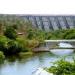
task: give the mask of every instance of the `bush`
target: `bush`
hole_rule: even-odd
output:
[[[45,39],[45,32],[37,29],[29,29],[27,32],[27,38],[31,40],[33,39],[40,40],[40,41]]]
[[[18,40],[11,40],[4,36],[0,36],[0,51],[4,52],[5,55],[9,55],[16,54],[24,50],[26,48],[24,47],[25,43],[24,45],[25,41],[23,40],[24,41]]]
[[[49,39],[47,40],[52,39],[54,39],[52,40],[57,39],[75,39],[75,29],[67,29],[65,30],[58,30],[47,32],[45,35],[45,39]]]
[[[35,40],[29,40],[28,43],[28,48],[33,49],[37,47],[37,45],[38,47],[40,43],[38,42],[40,41],[33,39]]]
[[[16,39],[17,35],[17,34],[14,28],[10,26],[7,26],[5,32],[4,30],[4,34],[7,38],[12,39]]]
[[[22,48],[21,52],[30,52],[31,51],[40,44],[39,41],[34,39],[32,40],[27,39],[23,38],[17,38],[16,40]]]
[[[21,52],[28,52],[30,48],[28,46],[28,39],[22,38],[16,38],[16,40],[21,48]]]
[[[0,51],[4,51],[3,52],[7,49],[7,45],[8,39],[4,36],[0,36]]]
[[[0,51],[0,63],[3,62],[3,61],[5,57],[2,51]]]
[[[17,41],[11,40],[9,42],[8,40],[7,46],[7,50],[5,50],[5,55],[13,55],[18,54],[21,50],[22,48]]]
[[[56,66],[53,66],[49,68],[48,67],[48,72],[51,72],[55,74],[56,75],[75,75],[75,62],[69,62],[65,60],[59,60],[61,61],[57,61],[54,65]]]
[[[67,31],[63,34],[63,38],[66,39],[75,39],[75,29],[68,29],[70,30],[65,30]]]
[[[15,54],[18,54],[19,52],[27,52],[30,51],[30,49],[31,49],[29,45],[30,45],[30,43],[28,42],[29,41],[23,38],[16,38],[16,40],[8,39],[7,37],[4,36],[0,36],[0,51],[4,52],[4,54],[9,56],[9,55],[15,55]],[[32,43],[31,44],[32,44]],[[35,44],[35,43],[34,44]]]

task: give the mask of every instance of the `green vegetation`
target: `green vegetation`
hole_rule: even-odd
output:
[[[39,30],[35,28],[33,28],[31,22],[24,21],[24,20],[20,18],[16,18],[16,20],[14,16],[12,19],[7,18],[9,17],[5,17],[3,18],[2,16],[2,20],[0,17],[0,25],[1,23],[0,28],[1,28],[0,33],[0,51],[4,54],[1,54],[5,56],[5,57],[9,56],[7,57],[11,56],[16,55],[22,56],[21,57],[25,55],[30,54],[30,55],[34,53],[33,52],[32,50],[36,47],[40,45],[41,42],[42,44],[43,40],[44,40],[42,34],[41,36],[42,32],[41,30],[39,33]],[[3,59],[2,56],[1,58]]]
[[[46,33],[46,39],[53,39],[51,40],[55,39],[57,40],[58,39],[75,39],[75,29],[68,29],[64,30],[59,30],[53,31]]]
[[[65,39],[75,39],[75,29],[71,29],[59,30],[51,31],[47,32],[42,30],[40,30],[32,26],[32,23],[28,21],[26,21],[23,19],[19,17],[13,16],[9,17],[11,16],[0,16],[0,63],[4,61],[3,60],[8,56],[9,57],[13,56],[13,60],[15,57],[15,56],[19,56],[21,58],[26,57],[26,55],[30,56],[28,55],[32,56],[33,52],[33,49],[40,46],[44,41],[45,40],[50,40]],[[74,62],[70,62],[63,60],[59,60],[61,61],[58,61],[54,64],[55,65],[47,69],[48,72],[51,72],[55,74],[56,75],[75,75],[75,60]],[[11,61],[11,58],[10,59]]]
[[[47,68],[47,71],[50,72],[54,73],[54,75],[75,75],[75,61],[71,62],[64,60],[66,59],[62,59],[54,63],[54,66],[52,66],[49,68]]]
[[[35,27],[33,27],[31,22],[27,21],[26,22],[23,18],[15,16],[0,16],[0,51],[1,51],[3,52],[5,56],[15,55],[20,54],[21,51],[22,55],[24,51],[25,53],[23,54],[26,54],[26,52],[32,53],[33,49],[40,46],[42,42],[43,44],[44,40],[57,39],[75,39],[75,29],[71,29],[61,30],[51,31],[47,32],[42,30],[40,30]]]
[[[13,55],[17,54],[21,52],[31,52],[32,49],[39,45],[39,42],[34,39],[35,40],[30,40],[25,38],[19,37],[12,38],[14,37],[14,36],[12,32],[10,31],[9,35],[10,33],[12,35],[10,39],[10,36],[6,36],[9,34],[5,35],[4,33],[4,36],[0,36],[0,51],[4,52],[4,54],[10,56],[8,55]],[[5,33],[7,30],[6,28],[6,30]],[[15,35],[17,35],[16,33]]]
[[[1,50],[0,52],[0,63],[2,63],[5,57],[5,56]]]
[[[5,32],[4,30],[4,34],[7,38],[12,39],[16,39],[17,38],[17,34],[14,28],[10,26],[7,26]]]
[[[48,40],[53,40],[62,39],[60,40],[65,39],[75,39],[75,29],[67,29],[63,30],[65,29],[61,30],[58,30],[46,32],[46,31],[35,29],[32,29],[28,30],[27,38],[30,39],[34,39],[35,37],[36,41],[38,38],[39,41]]]

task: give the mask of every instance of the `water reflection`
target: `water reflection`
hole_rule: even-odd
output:
[[[31,55],[33,56],[27,56],[22,59],[18,58],[15,60],[14,61],[10,60],[5,60],[4,64],[2,65],[1,63],[0,70],[0,75],[32,75],[33,72],[37,70],[37,68],[42,67],[40,68],[52,66],[53,65],[52,62],[56,62],[55,61],[60,59],[62,57],[58,56],[55,55],[49,53],[51,52],[40,52],[42,53],[38,53]],[[74,56],[72,53],[71,55],[66,57],[68,61],[69,60],[72,60],[72,56]],[[13,59],[15,59],[14,56]]]
[[[60,56],[72,54],[74,51],[73,49],[53,49],[51,50],[50,51],[50,52],[56,55],[60,55]]]
[[[53,49],[51,50],[50,51],[50,52],[56,55],[68,55],[72,53],[73,53],[74,50],[72,49]],[[73,46],[69,43],[59,43],[58,46],[60,48],[72,48]]]

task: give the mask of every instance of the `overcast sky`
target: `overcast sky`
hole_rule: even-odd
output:
[[[73,14],[74,16],[75,12],[75,0],[0,0],[0,14],[56,14],[54,15],[59,14],[71,14],[72,15]]]

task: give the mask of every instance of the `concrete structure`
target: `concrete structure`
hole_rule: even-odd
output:
[[[46,40],[43,42],[46,42],[39,47],[34,49],[35,52],[42,51],[50,51],[52,49],[74,49],[75,51],[75,40]],[[63,46],[60,46],[61,45]]]
[[[42,15],[44,16],[40,15],[21,15],[21,17],[22,17],[26,20],[28,20],[32,22],[32,25],[42,30],[48,31],[51,30],[66,29],[75,28],[75,16],[50,16]]]
[[[7,20],[10,20],[8,19],[12,20],[12,19],[16,20],[18,18],[22,18],[23,19],[31,22],[33,26],[39,28],[41,30],[43,30],[48,31],[53,30],[66,29],[75,28],[75,16],[74,15],[70,15],[66,16],[67,15],[63,16],[65,15],[53,15],[55,16],[51,15],[27,15],[21,14],[23,15],[19,14],[14,14],[16,15],[10,14],[12,15],[6,14],[0,14],[0,18],[2,19],[3,17],[5,19],[6,16]]]

